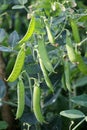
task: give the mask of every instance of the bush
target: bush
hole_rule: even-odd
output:
[[[0,19],[1,26],[0,31],[0,64],[1,62],[0,71],[0,100],[1,112],[2,116],[0,116],[1,122],[0,129],[7,129],[12,130],[12,129],[49,130],[47,129],[56,130],[73,130],[77,129],[80,130],[86,128],[86,124],[87,119],[86,115],[87,111],[86,109],[87,105],[87,91],[86,87],[87,83],[87,47],[86,43],[87,39],[87,12],[86,8],[87,6],[86,1],[76,1],[74,0],[70,1],[61,0],[63,1],[53,0],[46,0],[42,1],[38,0],[29,2],[28,0],[9,1],[11,0],[2,2],[1,0]],[[3,128],[3,123],[6,123]]]

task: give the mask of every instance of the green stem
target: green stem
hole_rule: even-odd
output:
[[[40,125],[38,122],[36,125],[36,130],[41,130]]]
[[[81,120],[72,130],[76,130],[85,120],[85,118]]]
[[[59,37],[60,37],[61,34],[64,30],[66,23],[66,19],[64,23],[64,24],[60,32],[55,38],[55,40]]]
[[[0,17],[5,16],[3,15],[7,15],[7,12],[3,12],[5,13],[0,14]]]
[[[25,5],[24,8],[27,13],[29,13],[29,11],[26,7]]]
[[[71,123],[69,127],[69,130],[71,130],[71,128],[74,123],[72,120]]]
[[[9,101],[2,101],[0,102],[6,104],[17,107],[17,104],[13,103]]]
[[[27,123],[26,124],[28,128],[27,130],[29,130],[31,125]]]
[[[26,71],[23,72],[25,73],[28,80],[29,85],[30,89],[31,97],[31,111],[32,109],[32,99],[33,93],[32,88],[31,79]]]
[[[69,92],[69,109],[73,108],[72,107],[71,99],[72,95],[71,97],[71,92]]]
[[[80,47],[81,45],[81,44],[85,42],[86,40],[87,42],[87,38],[86,38],[79,43],[78,44]]]

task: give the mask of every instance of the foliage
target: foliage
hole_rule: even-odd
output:
[[[87,121],[87,108],[86,110],[87,104],[87,87],[86,89],[87,81],[87,9],[87,5],[86,1],[71,0],[65,1],[67,0],[42,0],[44,1],[39,0],[30,2],[27,0],[13,0],[15,1],[8,0],[8,2],[4,0],[4,2],[1,0],[0,3],[1,7],[0,12],[0,51],[3,52],[3,56],[5,61],[6,67],[6,73],[7,83],[9,87],[9,94],[11,98],[9,102],[5,102],[11,105],[14,116],[16,115],[17,110],[20,111],[17,107],[21,104],[18,99],[17,93],[18,91],[17,87],[20,79],[21,78],[23,82],[25,91],[25,102],[23,101],[24,110],[22,115],[19,120],[20,129],[41,130],[74,130],[78,128],[77,130],[86,129]],[[35,85],[39,86],[40,90],[39,98],[37,102],[40,102],[39,106],[37,107],[46,120],[44,121],[38,122],[37,118],[34,112],[35,108],[33,108],[33,93]],[[2,106],[3,101],[2,98],[4,97],[6,89],[5,85],[0,78],[0,105]],[[22,50],[25,51],[25,59],[22,59],[22,55],[17,61],[21,48],[25,48]],[[11,82],[8,79],[9,76],[15,79],[11,71],[15,70],[14,75],[16,75],[16,79]],[[74,55],[74,61],[72,59]],[[22,64],[23,67],[21,67],[21,62]],[[15,65],[17,67],[14,69]]]

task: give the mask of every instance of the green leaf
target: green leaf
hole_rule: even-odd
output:
[[[11,8],[13,9],[23,9],[24,7],[24,5],[16,5]]]
[[[9,43],[11,47],[14,47],[17,43],[19,40],[19,36],[17,32],[15,31],[14,31],[10,34],[9,39]]]
[[[18,0],[19,3],[23,5],[27,3],[29,1],[27,0]]]
[[[61,115],[66,117],[72,119],[84,118],[85,117],[84,113],[81,112],[81,111],[73,109],[69,110],[61,111],[60,114]]]
[[[12,52],[15,51],[11,48],[3,46],[0,46],[0,51],[5,52]]]
[[[4,29],[0,28],[0,42],[2,42],[6,37],[6,33]]]
[[[39,64],[29,64],[24,66],[26,70],[29,74],[29,75],[33,74],[37,74],[40,70],[39,66],[37,65]]]
[[[51,97],[53,98],[51,98],[45,103],[44,103],[43,107],[46,107],[51,105],[56,102],[56,101],[60,94],[61,89],[60,89]]]
[[[0,5],[0,11],[4,11],[10,6],[7,4],[4,4]]]
[[[35,33],[40,34],[44,34],[42,35],[46,34],[45,30],[44,29],[44,24],[41,20],[40,18],[36,18],[35,25]]]
[[[74,87],[82,87],[87,84],[87,76],[83,76],[85,77],[78,78],[75,82]]]
[[[87,107],[87,94],[82,94],[84,95],[77,96],[72,98],[71,101],[79,105]]]
[[[86,115],[85,120],[87,123],[87,117]]]
[[[5,121],[0,121],[0,130],[5,129],[9,126],[8,125]]]

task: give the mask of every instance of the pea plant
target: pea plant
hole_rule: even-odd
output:
[[[2,11],[0,15],[1,23],[4,27],[0,29],[0,43],[2,43],[0,46],[0,52],[2,52],[4,60],[6,65],[5,72],[6,75],[4,79],[0,78],[0,105],[7,104],[10,106],[16,122],[18,120],[18,129],[27,130],[77,130],[86,129],[87,125],[87,87],[86,89],[87,81],[87,8],[86,10],[87,5],[80,1],[71,0],[65,1],[67,0],[45,0],[41,1],[39,0],[30,2],[27,0],[15,0],[11,5],[11,10],[14,15],[14,19],[11,19],[7,12],[5,12],[8,6]],[[6,23],[3,24],[4,17],[7,19],[8,25],[12,24],[12,20],[14,21],[14,25],[9,30],[6,26],[6,29],[4,28]],[[2,101],[5,96],[6,92],[7,91],[10,97],[9,101]],[[5,82],[8,85],[8,91],[6,88]],[[3,6],[7,5],[5,0],[3,5]],[[1,121],[2,125],[7,122]],[[8,127],[7,123],[4,126]],[[6,128],[0,128],[1,130]]]

